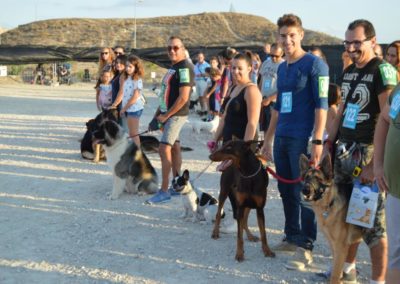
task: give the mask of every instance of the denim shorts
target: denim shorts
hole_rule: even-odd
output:
[[[177,141],[179,141],[179,138],[180,132],[183,126],[187,119],[187,116],[171,116],[166,122],[163,127],[164,127],[163,133],[161,139],[160,138],[160,143],[166,144],[171,146]]]
[[[138,118],[141,117],[142,113],[143,113],[143,109],[133,112],[127,112],[125,113],[126,117]]]

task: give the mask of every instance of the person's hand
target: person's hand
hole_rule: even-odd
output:
[[[386,178],[384,174],[384,170],[383,165],[379,166],[377,166],[374,164],[373,170],[375,181],[376,181],[378,186],[381,191],[388,192],[389,189],[388,184]]]
[[[161,123],[163,124],[167,121],[169,117],[165,114],[161,114],[157,116],[157,120]]]
[[[261,154],[265,157],[267,161],[269,161],[273,162],[272,146],[271,143],[265,143],[265,141],[261,149]]]
[[[370,184],[373,182],[374,176],[373,168],[370,163],[367,165],[362,168],[362,169],[361,173],[359,177],[362,184]]]
[[[212,140],[211,140],[207,142],[207,146],[210,152],[210,153],[214,152],[217,148],[218,143],[216,141]]]
[[[322,157],[323,150],[323,146],[321,145],[312,144],[311,153],[310,164],[315,166],[319,165],[319,163]]]

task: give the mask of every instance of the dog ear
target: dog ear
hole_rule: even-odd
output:
[[[320,168],[323,173],[328,180],[331,180],[333,177],[332,167],[330,154],[328,153],[323,159],[320,164]]]
[[[303,178],[305,174],[309,168],[309,159],[303,154],[301,154],[300,157],[299,161],[300,173],[300,174]]]
[[[190,176],[189,177],[189,172],[186,168],[183,173],[183,177],[185,180],[189,180]]]

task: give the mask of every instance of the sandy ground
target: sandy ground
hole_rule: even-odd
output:
[[[85,122],[96,115],[93,85],[79,85],[52,87],[4,83],[0,80],[0,283],[264,283],[318,283],[315,274],[328,266],[332,258],[324,237],[319,233],[314,252],[314,265],[302,272],[285,270],[284,264],[291,256],[278,253],[274,259],[264,257],[259,243],[245,242],[245,261],[241,263],[235,262],[236,234],[222,234],[219,240],[211,239],[211,225],[187,222],[179,218],[182,208],[180,197],[174,197],[170,203],[150,206],[142,203],[149,197],[124,194],[120,199],[113,201],[106,199],[112,185],[110,170],[104,162],[97,164],[81,159],[78,141],[85,133]],[[208,165],[208,153],[205,144],[210,135],[206,133],[194,134],[188,122],[182,132],[182,144],[194,148],[193,152],[184,152],[183,168],[188,168],[194,177]],[[276,181],[271,178],[268,193],[266,209],[267,235],[271,247],[275,245],[282,239],[283,215],[281,201],[276,188]],[[196,181],[197,187],[218,196],[219,175],[213,163]],[[366,246],[362,245],[359,252],[360,281],[365,284],[370,273],[369,255]],[[156,97],[148,92],[148,102],[142,118],[142,129],[146,128],[157,103]],[[148,157],[160,174],[160,161],[157,154],[152,154]],[[250,218],[251,230],[258,234],[255,217],[252,211]]]

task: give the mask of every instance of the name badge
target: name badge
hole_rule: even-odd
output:
[[[394,96],[391,104],[389,113],[389,117],[394,120],[398,115],[399,114],[400,106],[400,92],[397,92]]]
[[[356,127],[357,119],[360,108],[359,106],[360,105],[348,103],[350,104],[347,104],[346,111],[343,123],[343,127],[351,129],[355,129]]]
[[[263,86],[263,90],[264,92],[270,90],[271,86],[271,79],[266,79],[264,82]]]
[[[282,102],[280,112],[283,113],[291,113],[292,111],[292,92],[286,92],[282,93]]]

